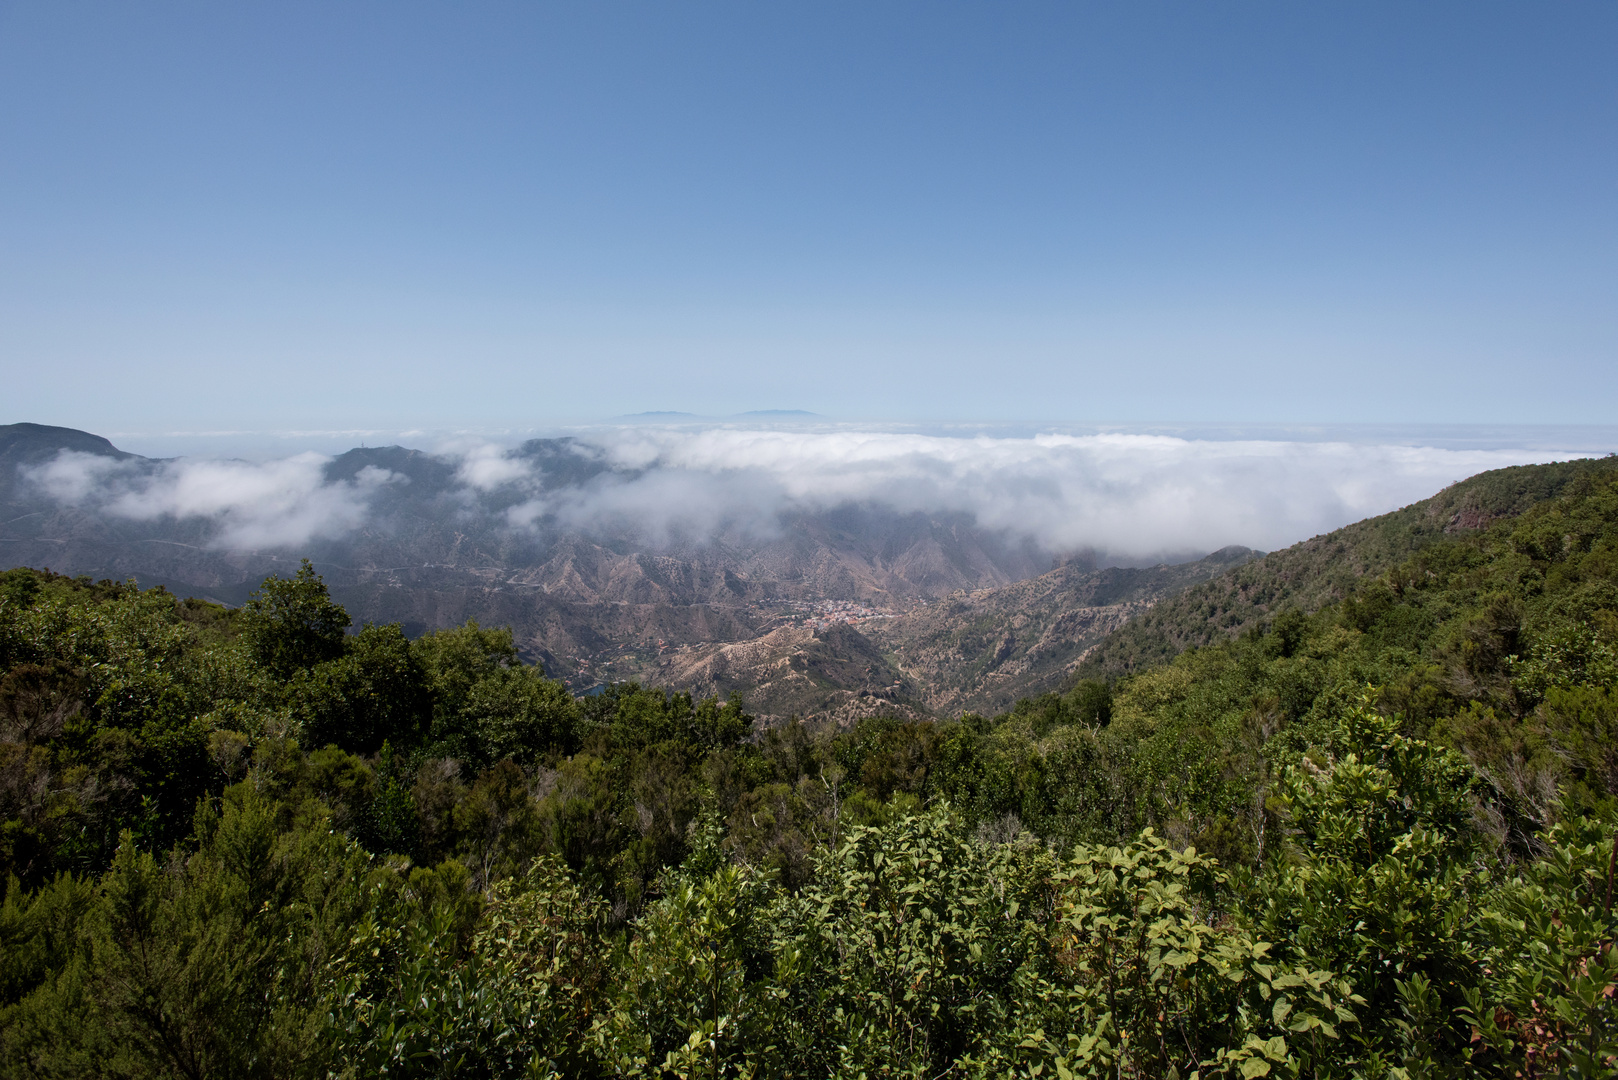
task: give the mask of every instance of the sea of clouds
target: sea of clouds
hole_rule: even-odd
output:
[[[1458,480],[1487,469],[1580,456],[1574,452],[1543,449],[1457,449],[1422,445],[1268,439],[1223,439],[1128,433],[953,436],[872,430],[803,431],[730,427],[600,429],[575,438],[572,451],[609,467],[586,483],[547,489],[536,464],[511,447],[484,441],[447,442],[436,451],[454,463],[467,508],[499,517],[505,528],[636,534],[651,543],[724,530],[765,537],[779,529],[783,515],[860,504],[931,513],[958,512],[1054,553],[1090,550],[1121,562],[1136,562],[1242,544],[1268,551],[1423,498]],[[296,547],[313,539],[338,538],[364,525],[377,492],[404,479],[371,467],[352,480],[328,481],[325,455],[312,452],[262,462],[186,459],[131,463],[66,452],[27,476],[54,499],[127,520],[200,519],[213,524],[211,545],[222,548]]]
[[[25,470],[26,477],[60,503],[86,508],[114,518],[140,521],[201,519],[213,525],[209,546],[225,549],[295,548],[314,539],[336,539],[360,527],[366,521],[371,497],[378,488],[399,478],[385,470],[365,468],[351,481],[328,482],[323,472],[330,458],[312,451],[262,463],[225,460],[130,461],[75,451],[63,451],[44,465]]]
[[[517,524],[550,515],[567,527],[588,531],[636,526],[656,532],[701,530],[704,522],[735,522],[755,532],[767,532],[783,513],[820,510],[847,503],[881,504],[903,512],[967,512],[982,526],[1029,538],[1049,552],[1092,550],[1122,561],[1144,561],[1160,555],[1210,551],[1232,543],[1270,550],[1427,497],[1449,484],[1489,468],[1576,456],[1552,451],[1445,449],[1419,446],[1265,440],[1217,440],[1141,434],[1045,435],[1012,438],[939,436],[874,431],[682,430],[631,429],[598,437],[593,449],[618,468],[592,483],[532,499],[508,512]]]

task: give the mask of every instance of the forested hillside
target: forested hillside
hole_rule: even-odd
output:
[[[1416,504],[1280,550],[1188,590],[1113,635],[1085,658],[1080,677],[1118,677],[1167,660],[1186,648],[1230,639],[1286,607],[1309,611],[1348,595],[1365,575],[1380,575],[1432,542],[1474,531],[1556,496],[1569,485],[1614,467],[1611,459],[1585,459],[1555,464],[1506,468],[1479,474]]]
[[[1613,872],[1618,850],[1618,470],[1597,462],[1488,474],[1415,507],[1233,571],[1284,584],[1196,630],[1191,606],[1164,624],[1168,663],[1117,645],[1135,673],[950,721],[868,719],[847,730],[793,723],[758,731],[740,701],[697,700],[625,683],[583,700],[518,659],[509,634],[470,624],[408,640],[397,626],[349,626],[313,568],[267,581],[243,609],[18,569],[0,581],[0,850],[8,880],[0,921],[0,1069],[13,1076],[1610,1076],[1618,1074],[1618,960]]]

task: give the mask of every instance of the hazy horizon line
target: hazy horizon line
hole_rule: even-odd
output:
[[[248,427],[210,427],[187,430],[163,426],[106,430],[62,424],[110,439],[122,450],[152,457],[233,454],[289,453],[310,450],[333,453],[363,445],[407,445],[403,440],[414,440],[413,449],[433,450],[435,444],[472,438],[514,445],[532,438],[578,437],[631,428],[666,429],[714,428],[801,431],[805,433],[860,432],[904,433],[949,438],[1025,438],[1043,434],[1076,436],[1109,434],[1158,435],[1197,441],[1338,442],[1356,445],[1426,446],[1441,449],[1510,449],[1555,451],[1601,455],[1618,452],[1618,424],[1483,423],[1375,421],[1341,422],[1208,420],[1200,421],[1097,421],[851,420],[800,410],[755,410],[743,413],[709,415],[672,411],[617,415],[599,419],[518,424],[481,424]]]

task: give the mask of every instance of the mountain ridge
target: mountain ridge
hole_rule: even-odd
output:
[[[1115,679],[1168,660],[1183,651],[1229,639],[1260,626],[1288,607],[1308,613],[1350,594],[1362,579],[1384,574],[1427,545],[1454,534],[1480,532],[1501,519],[1510,518],[1618,468],[1618,456],[1488,470],[1456,483],[1432,496],[1386,514],[1375,516],[1268,554],[1188,589],[1127,623],[1098,645],[1075,671],[1075,678]]]

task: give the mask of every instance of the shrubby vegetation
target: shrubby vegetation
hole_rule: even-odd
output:
[[[1250,620],[1245,633],[1115,681],[1093,680],[994,716],[924,723],[874,718],[842,731],[791,723],[760,732],[738,701],[701,700],[627,684],[581,700],[519,658],[509,633],[468,625],[408,641],[396,625],[352,628],[311,568],[266,584],[242,610],[23,569],[0,574],[0,1072],[20,1076],[1135,1076],[1618,1076],[1614,883],[1618,835],[1618,485],[1611,470],[1587,469],[1484,531],[1458,538],[1433,529],[1400,558],[1321,599]]]

